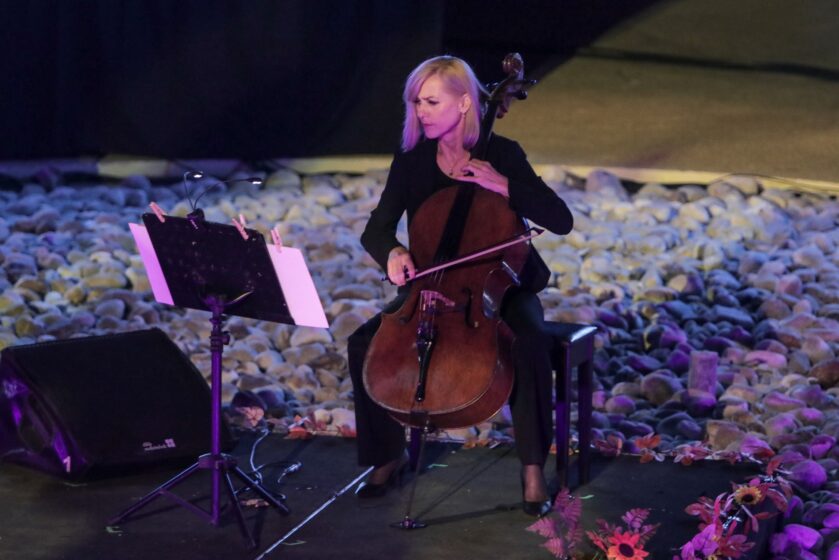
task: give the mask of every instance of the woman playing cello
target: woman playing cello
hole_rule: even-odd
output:
[[[567,205],[536,175],[517,142],[493,134],[486,145],[485,160],[469,156],[480,136],[482,87],[467,63],[455,57],[442,56],[423,61],[409,76],[404,89],[405,115],[401,151],[395,155],[380,202],[373,212],[361,237],[362,245],[387,272],[389,280],[400,287],[397,297],[384,312],[398,309],[407,295],[406,285],[417,272],[411,253],[396,240],[397,224],[406,211],[409,225],[418,208],[434,193],[455,183],[470,184],[505,197],[511,211],[557,234],[568,234],[574,222]],[[551,343],[543,328],[543,310],[536,294],[545,287],[551,273],[536,251],[530,247],[518,286],[505,293],[500,315],[516,336],[513,348],[514,386],[509,400],[515,432],[516,451],[520,460],[524,512],[537,516],[547,514],[551,505],[543,470],[552,438],[552,372],[550,358]],[[376,467],[356,493],[360,500],[384,495],[405,461],[404,428],[368,395],[361,377],[365,356],[371,340],[382,321],[379,314],[357,330],[348,340],[349,369],[353,382],[360,465]]]

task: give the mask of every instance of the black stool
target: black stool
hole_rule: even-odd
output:
[[[577,377],[579,456],[577,463],[579,475],[579,485],[588,481],[590,474],[590,449],[592,398],[592,365],[594,345],[594,335],[598,329],[594,326],[570,323],[546,322],[545,325],[553,340],[552,363],[555,375],[555,436],[557,457],[556,466],[559,479],[564,488],[568,486],[569,460],[569,445],[571,430],[572,370],[577,367]]]

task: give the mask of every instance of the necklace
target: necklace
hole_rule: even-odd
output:
[[[455,170],[459,163],[463,162],[469,159],[469,154],[470,153],[466,152],[452,161],[450,166],[445,162],[444,167],[449,167],[448,176],[454,176]],[[439,152],[440,158],[444,160],[447,159],[442,152]]]

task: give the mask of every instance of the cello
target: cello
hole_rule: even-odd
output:
[[[543,230],[528,227],[510,208],[505,197],[474,185],[464,184],[443,188],[427,199],[414,215],[409,231],[411,256],[419,269],[412,281],[409,294],[398,310],[382,315],[382,322],[368,349],[363,368],[363,382],[370,397],[402,424],[428,431],[470,426],[490,418],[508,400],[513,384],[512,347],[513,333],[500,317],[501,304],[507,291],[517,284],[530,249],[528,241]],[[523,78],[523,63],[519,54],[510,54],[504,60],[505,79],[493,88],[481,125],[481,137],[472,151],[472,157],[484,159],[494,119],[505,113],[513,96],[524,100],[527,88],[535,82]]]

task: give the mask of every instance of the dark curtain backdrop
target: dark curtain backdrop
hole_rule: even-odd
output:
[[[529,75],[538,77],[611,26],[656,1],[647,0],[387,0],[0,0],[0,160],[92,156],[116,153],[169,158],[232,158],[252,160],[277,157],[390,152],[397,147],[402,118],[401,91],[406,74],[421,60],[444,52],[469,59],[483,81],[503,78],[498,62],[511,50],[522,52]]]
[[[4,1],[0,5],[0,53],[3,79],[0,138],[0,159],[127,153],[167,157],[196,157],[255,158],[329,153],[337,150],[335,131],[341,127],[372,126],[380,132],[368,138],[360,128],[354,139],[357,152],[378,151],[384,137],[390,150],[397,145],[401,116],[401,82],[416,62],[441,50],[442,9],[440,1],[382,0],[351,1],[235,0],[34,0]]]

